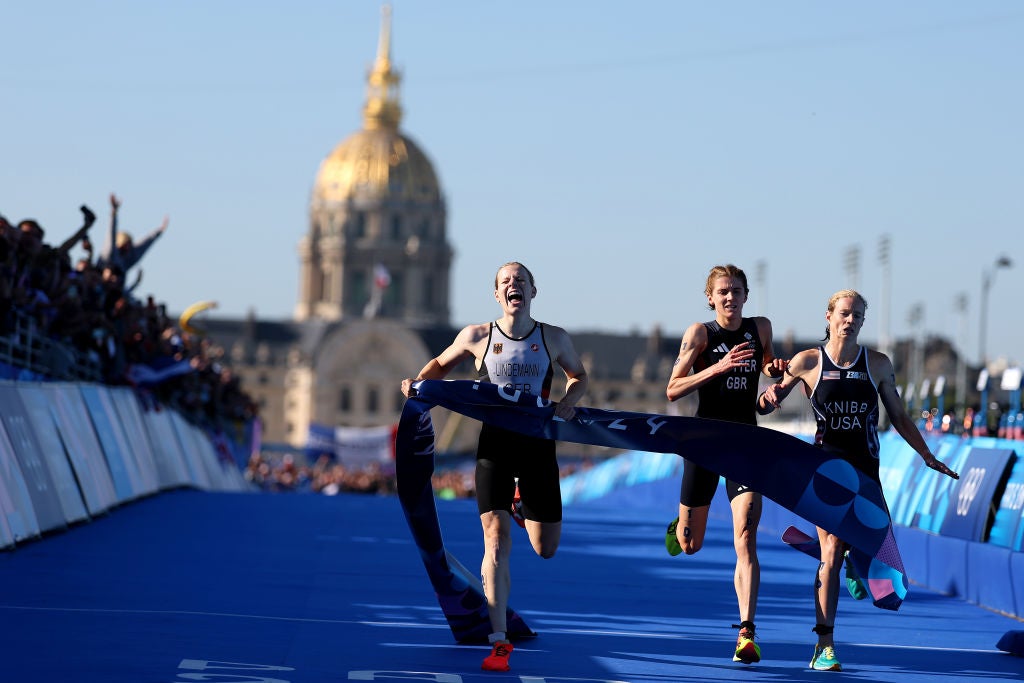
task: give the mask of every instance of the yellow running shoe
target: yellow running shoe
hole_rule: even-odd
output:
[[[759,662],[761,658],[760,647],[754,642],[755,634],[752,630],[744,628],[739,631],[733,661],[748,664]]]

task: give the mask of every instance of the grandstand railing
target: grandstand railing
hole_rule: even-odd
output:
[[[52,338],[40,332],[34,319],[21,311],[11,311],[9,319],[11,329],[8,333],[0,336],[0,363],[56,380],[99,382],[102,378],[100,360],[94,353],[84,352],[67,343]]]

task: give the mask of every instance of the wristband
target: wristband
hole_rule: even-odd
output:
[[[770,405],[766,404],[762,407],[762,399],[765,395],[765,391],[762,391],[758,396],[756,400],[755,408],[757,413],[761,415],[765,415],[769,414],[775,410],[775,406]]]

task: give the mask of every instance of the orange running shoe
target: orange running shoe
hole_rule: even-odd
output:
[[[483,660],[481,669],[489,671],[498,671],[502,672],[510,670],[509,659],[514,648],[512,644],[507,642],[500,642],[494,644],[490,655]]]

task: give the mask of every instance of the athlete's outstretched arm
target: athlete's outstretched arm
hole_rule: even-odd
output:
[[[955,479],[959,479],[959,475],[942,462],[932,453],[913,420],[906,412],[903,402],[896,389],[893,367],[890,360],[886,355],[876,351],[869,351],[869,361],[872,376],[880,378],[877,387],[880,399],[894,428],[903,438],[922,458],[927,466],[932,469]]]
[[[778,408],[795,387],[802,383],[808,388],[813,389],[813,379],[820,362],[820,355],[817,349],[808,349],[797,354],[787,365],[782,381],[769,386],[757,397],[756,409],[759,414],[766,415]]]
[[[401,384],[402,394],[409,398],[411,390],[411,385],[416,381],[424,379],[443,379],[461,362],[470,357],[475,357],[481,340],[485,340],[489,329],[489,323],[480,325],[469,325],[459,332],[452,344],[450,345],[436,357],[430,360],[419,372],[415,378],[404,378]]]

